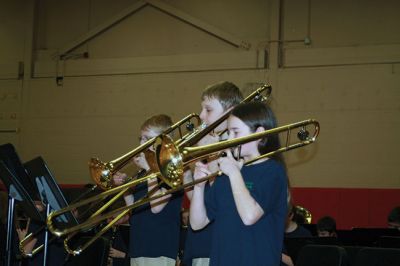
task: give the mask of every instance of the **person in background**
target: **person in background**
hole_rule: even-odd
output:
[[[285,233],[285,238],[312,237],[312,234],[306,229],[299,223],[303,220],[304,223],[304,218],[299,218],[297,214],[296,213],[296,207],[291,204],[289,204],[289,212],[287,216],[286,226]]]
[[[324,216],[318,220],[316,225],[317,227],[318,238],[319,237],[337,237],[336,227],[336,223],[335,219],[330,216]]]
[[[112,264],[110,265],[115,266],[126,266],[130,265],[129,257],[127,255],[127,246],[129,246],[125,242],[122,235],[121,228],[122,225],[117,225],[113,231],[112,233],[111,240],[111,246],[109,252],[109,259],[110,257]]]
[[[305,222],[305,218],[301,215],[296,212],[296,206],[293,206],[292,201],[291,203],[289,199],[288,206],[288,213],[286,221],[285,238],[311,237],[312,235],[308,230],[301,225],[301,224]],[[292,259],[289,255],[287,251],[285,246],[284,245],[282,252],[282,256],[281,265],[291,266],[295,265]]]
[[[390,228],[394,228],[400,230],[400,206],[396,206],[398,207],[393,208],[389,214],[387,218],[388,227]]]

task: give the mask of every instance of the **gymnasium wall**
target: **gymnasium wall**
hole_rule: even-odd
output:
[[[167,113],[177,120],[200,109],[200,95],[205,86],[223,80],[234,81],[247,95],[261,83],[270,83],[273,87],[272,105],[281,125],[313,117],[321,123],[321,134],[316,144],[285,154],[296,201],[311,208],[317,217],[324,213],[351,218],[343,227],[364,222],[371,226],[380,225],[388,209],[400,203],[399,149],[400,121],[400,22],[398,1],[359,0],[347,1],[283,0],[221,1],[179,0],[157,1],[45,0],[0,0],[0,143],[13,143],[24,162],[38,156],[43,156],[60,184],[70,185],[90,183],[87,164],[90,157],[98,157],[105,161],[110,161],[137,146],[138,128],[145,118],[158,113]],[[365,211],[359,215],[349,215],[353,209]]]

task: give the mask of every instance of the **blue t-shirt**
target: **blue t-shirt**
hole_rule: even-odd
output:
[[[195,258],[210,258],[211,240],[212,229],[213,221],[204,228],[200,230],[194,231],[189,225],[188,229],[185,244],[184,253],[184,257],[183,261],[189,265],[190,261]]]
[[[176,259],[178,253],[179,247],[180,217],[180,212],[183,195],[183,192],[179,192],[172,195],[167,204],[160,213],[155,214],[151,212],[151,208],[150,203],[145,204],[135,209],[129,221],[130,223],[130,236],[129,255],[131,258],[144,257],[151,257],[153,258],[163,256]],[[147,186],[147,182],[135,186],[134,199],[136,201],[145,196],[148,190]]]
[[[191,265],[191,260],[195,258],[210,258],[211,242],[211,238],[213,222],[210,222],[206,227],[200,230],[196,230],[196,231],[191,228],[190,223],[189,225],[186,238],[184,252],[184,258],[183,260],[185,264]],[[208,182],[205,186],[205,194],[211,188]]]
[[[240,217],[235,204],[229,179],[229,177],[225,175],[218,177],[209,191],[205,193],[205,202],[208,217],[210,221],[214,220],[210,259],[210,266],[233,265],[237,266],[241,265],[246,266],[250,265],[255,266],[264,265],[269,266],[280,265],[282,248],[287,210],[287,179],[284,167],[282,164],[270,158],[269,160],[256,164],[243,167],[241,171],[246,185],[251,195],[257,202],[263,210],[264,214],[255,224],[248,226],[244,225]]]

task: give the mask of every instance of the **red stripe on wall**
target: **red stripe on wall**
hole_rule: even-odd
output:
[[[391,209],[396,206],[400,206],[400,189],[374,189],[352,188],[292,188],[292,195],[295,205],[300,205],[308,209],[312,214],[313,218],[312,222],[316,223],[318,219],[325,215],[329,215],[336,219],[338,229],[350,229],[353,227],[387,227],[387,217]],[[64,184],[60,186],[65,189],[72,188],[80,188],[84,186],[83,184]],[[5,190],[4,186],[0,181],[0,189]],[[187,207],[189,201],[185,201],[184,207]]]
[[[400,206],[400,189],[373,189],[341,188],[292,188],[292,194],[295,205],[300,205],[306,208],[312,213],[313,219],[312,223],[316,223],[318,219],[325,215],[329,215],[336,219],[338,229],[350,229],[353,227],[387,227],[387,217],[390,211],[396,206]]]

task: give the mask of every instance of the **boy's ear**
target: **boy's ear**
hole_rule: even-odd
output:
[[[256,133],[257,133],[265,131],[265,128],[261,126],[257,128],[255,132]]]

